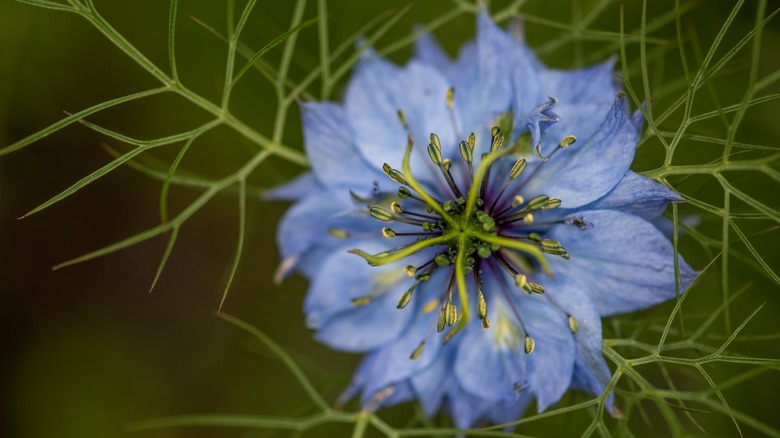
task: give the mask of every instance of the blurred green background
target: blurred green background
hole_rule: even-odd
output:
[[[120,168],[61,203],[23,220],[15,219],[112,159],[100,144],[127,151],[127,147],[76,124],[0,160],[0,288],[4,296],[0,319],[3,359],[0,363],[4,403],[0,435],[19,437],[124,437],[124,425],[135,420],[200,411],[294,416],[312,412],[312,407],[285,367],[242,331],[215,317],[237,239],[237,205],[235,193],[218,196],[184,226],[158,286],[151,295],[148,290],[166,243],[163,236],[94,261],[52,272],[51,266],[159,224],[158,200],[161,184],[127,167]],[[81,108],[158,84],[80,17],[6,0],[0,3],[0,146],[10,144]],[[348,382],[358,357],[329,350],[312,341],[299,309],[307,284],[297,276],[275,286],[271,279],[278,262],[274,230],[287,204],[261,202],[256,190],[248,203],[247,239],[241,264],[224,310],[259,327],[291,352],[330,402]],[[613,36],[558,29],[553,23],[575,23],[592,11],[597,15],[587,28],[617,33],[623,7],[627,31],[637,35],[642,9],[641,2],[581,1],[555,3],[530,0],[522,8],[529,40],[547,63],[560,67],[583,66],[620,51]],[[226,46],[189,17],[195,17],[224,33],[226,19],[224,2],[190,0],[180,2],[176,51],[183,83],[207,98],[217,102],[223,81]],[[734,327],[762,303],[767,303],[744,332],[767,337],[735,343],[732,350],[757,357],[780,358],[780,289],[741,257],[730,257],[730,290],[750,286],[730,309]],[[127,104],[88,118],[94,123],[143,140],[173,134],[203,123],[206,115],[172,95]],[[453,8],[452,3],[428,0],[375,2],[332,0],[327,18],[333,47],[347,38],[373,17],[411,4],[411,8],[379,42],[379,48],[408,36],[413,24],[429,22]],[[168,3],[157,0],[97,1],[104,17],[159,66],[166,66]],[[684,79],[677,50],[672,0],[648,4],[650,77],[656,109],[662,109],[685,89],[673,87]],[[232,172],[248,158],[253,145],[226,129],[219,129],[195,143],[180,168],[214,178]],[[683,2],[682,26],[688,59],[693,70],[732,9],[733,2]],[[725,392],[730,405],[775,428],[780,428],[776,413],[780,383],[776,369],[762,373]],[[270,85],[253,71],[237,87],[231,109],[259,133],[271,130],[276,104]],[[749,72],[750,44],[699,94],[695,114],[741,102]],[[255,50],[288,29],[294,2],[259,2],[241,39]],[[749,109],[736,140],[777,148],[780,131],[776,99]],[[686,324],[694,328],[722,302],[719,267],[707,274],[685,305]],[[298,80],[319,64],[317,32],[315,25],[301,32],[289,76]],[[750,221],[739,224],[747,234],[763,232],[753,243],[775,272],[780,266],[776,222]],[[734,175],[733,183],[776,210],[780,207],[778,182],[751,172]],[[128,434],[141,437],[226,436],[287,436],[286,432],[180,428]],[[720,207],[723,193],[710,177],[671,178],[681,192]],[[772,19],[764,30],[760,77],[780,70],[780,26]],[[473,34],[473,15],[463,14],[435,31],[451,54]],[[275,159],[264,164],[251,180],[252,187],[267,187],[296,175],[303,168]],[[570,433],[589,423],[588,414],[578,414],[562,425],[557,419],[519,427],[519,433],[548,436]],[[719,50],[719,56],[753,28],[757,2],[746,2]],[[691,142],[681,144],[675,163],[705,163],[721,154],[721,146]],[[667,434],[657,411],[648,404],[647,420],[634,415],[630,426],[639,437]],[[696,413],[710,436],[736,436],[728,416]],[[722,221],[690,206],[682,206],[681,215],[698,215],[701,233],[719,239]],[[664,157],[656,140],[640,148],[635,170],[655,169]],[[699,270],[712,258],[692,238],[683,236],[680,251]],[[284,144],[301,149],[300,122],[293,108],[285,130]],[[642,98],[638,46],[634,41],[627,46],[632,82]],[[724,138],[724,120],[715,118],[696,125],[690,132]],[[171,211],[180,211],[198,194],[192,189],[172,187]],[[381,415],[392,424],[403,427],[416,412],[407,404]],[[718,365],[706,369],[720,382],[747,369]],[[349,427],[328,426],[312,430],[307,436],[342,436]],[[665,321],[672,303],[642,314],[650,321]],[[155,150],[148,155],[170,163],[180,145]],[[679,386],[702,389],[701,376],[675,376]],[[711,345],[722,342],[725,329],[720,321],[712,329]],[[406,45],[389,56],[400,63],[408,59],[411,50]],[[617,319],[608,335],[617,336],[628,319]],[[278,47],[264,57],[273,64],[279,62],[281,51]],[[317,16],[316,2],[310,1],[304,17]],[[735,211],[751,211],[750,206],[733,201]],[[553,46],[549,42],[568,33],[572,36]],[[666,122],[668,132],[675,129],[676,117]],[[751,152],[741,157],[761,157],[767,153]],[[759,433],[743,425],[746,437]],[[780,92],[774,84],[761,94]],[[653,370],[647,377],[663,383]],[[494,11],[508,3],[495,1]],[[650,343],[659,334],[648,331]],[[692,434],[701,432],[688,422]],[[749,254],[740,244],[734,250]]]

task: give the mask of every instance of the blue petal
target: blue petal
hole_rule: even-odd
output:
[[[314,176],[312,172],[305,172],[292,180],[266,191],[262,195],[262,199],[267,200],[287,200],[296,201],[315,191],[320,190],[322,187]]]
[[[457,384],[452,384],[448,391],[448,396],[445,402],[452,419],[456,427],[462,429],[466,429],[471,427],[478,421],[484,418],[494,404],[488,401],[475,396],[466,391]],[[507,402],[497,402],[501,404]]]
[[[303,306],[307,315],[307,325],[317,330],[316,339],[334,348],[346,351],[363,351],[372,350],[395,339],[409,325],[414,308],[404,311],[396,310],[396,300],[409,286],[410,280],[397,263],[378,267],[369,266],[361,257],[346,252],[347,246],[333,249],[333,254],[324,262],[323,267],[313,280]],[[371,253],[386,251],[391,247],[383,242],[357,241],[351,243],[350,247],[358,246]],[[356,307],[352,305],[352,299],[369,294],[377,294],[376,298],[368,304]]]
[[[420,32],[420,36],[415,40],[414,49],[414,57],[421,62],[428,64],[445,74],[449,70],[453,63],[449,57],[432,34],[426,31],[422,27],[418,27],[414,30]]]
[[[415,360],[411,359],[410,355],[418,346],[431,324],[431,315],[420,315],[423,313],[418,311],[414,321],[409,324],[408,330],[401,335],[392,343],[368,355],[361,364],[358,373],[365,376],[363,386],[364,390],[362,398],[365,403],[369,396],[387,386],[406,380],[428,368],[437,356],[442,344],[436,339],[428,340],[420,357]],[[409,309],[400,310],[394,309],[399,312],[409,312]]]
[[[426,164],[429,160],[425,149],[430,133],[434,132],[439,135],[445,157],[454,155],[457,147],[450,117],[446,104],[446,94],[450,86],[444,76],[435,69],[418,61],[413,61],[403,68],[399,68],[369,51],[358,65],[346,93],[345,104],[347,120],[352,131],[352,138],[365,159],[379,170],[384,162],[399,169],[407,139],[407,134],[398,119],[397,111],[402,110],[407,118],[409,126],[416,143],[416,160],[412,160],[412,169],[418,179],[424,179],[431,171]]]
[[[583,207],[582,210],[618,210],[635,214],[645,219],[650,220],[660,216],[670,202],[680,202],[685,201],[678,193],[664,185],[648,178],[639,175],[629,170],[614,188],[603,197]],[[567,215],[571,213],[568,209],[561,209],[561,214]]]
[[[341,189],[335,190],[327,190],[321,189],[310,194],[293,205],[285,214],[280,222],[277,240],[283,260],[279,273],[279,277],[283,277],[297,267],[304,255],[319,245],[341,245],[340,240],[333,237],[328,233],[331,228],[342,228],[353,232],[370,231],[378,234],[381,226],[363,210],[358,214],[347,214],[357,208],[352,202],[347,191]]]
[[[535,340],[535,350],[526,357],[529,364],[528,390],[536,396],[539,413],[543,411],[561,398],[569,386],[573,373],[575,361],[575,343],[574,338],[568,326],[566,315],[549,302],[544,296],[520,296],[518,310],[529,331],[530,336]]]
[[[539,169],[521,193],[528,199],[542,194],[563,200],[563,208],[576,208],[589,203],[605,195],[618,183],[628,170],[633,159],[638,135],[627,113],[625,98],[617,98],[614,103],[610,112],[602,123],[597,133],[588,141],[583,144],[576,143],[568,148],[560,151],[547,162],[538,164]],[[527,173],[533,174],[530,164]]]
[[[305,147],[313,172],[322,184],[333,187],[337,186],[353,189],[369,186],[375,181],[387,179],[376,167],[372,166],[363,158],[354,145],[343,108],[339,104],[329,103],[302,103],[301,108],[304,132]]]
[[[451,376],[451,365],[454,359],[454,348],[444,348],[429,366],[411,377],[411,383],[414,390],[427,417],[432,417],[439,409],[449,387]]]
[[[585,142],[594,135],[599,127],[594,121],[601,120],[610,110],[616,94],[619,90],[612,72],[616,60],[614,57],[601,64],[586,69],[565,71],[561,70],[544,70],[540,76],[543,91],[557,99],[559,103],[555,109],[561,120],[547,130],[544,142],[546,145],[555,146],[567,135],[575,135],[579,141]]]
[[[458,79],[454,81],[456,110],[460,116],[462,136],[472,131],[476,132],[478,141],[482,144],[489,144],[490,139],[488,130],[498,117],[513,108],[517,111],[518,102],[522,101],[525,106],[521,105],[523,114],[545,100],[539,88],[538,71],[541,67],[535,56],[525,45],[497,26],[484,8],[477,13],[477,34],[475,46],[467,52],[461,51],[458,61]]]
[[[540,281],[549,295],[559,302],[563,309],[576,319],[578,324],[578,330],[574,337],[576,344],[576,356],[572,387],[585,391],[596,396],[600,395],[605,389],[611,377],[610,373],[601,351],[602,345],[602,329],[600,317],[592,300],[583,292],[587,287],[577,282],[577,278],[569,275],[558,275],[554,280],[544,279]],[[610,411],[614,397],[610,396],[607,401]]]
[[[485,416],[490,422],[499,424],[511,422],[517,420],[526,409],[533,399],[532,394],[526,391],[525,392],[521,391],[518,398],[511,403],[503,402],[496,403],[488,409]],[[505,428],[506,432],[513,428]]]
[[[490,401],[514,401],[518,395],[514,388],[515,384],[526,380],[526,360],[521,349],[523,337],[517,336],[515,345],[507,346],[500,346],[495,338],[498,330],[494,327],[503,324],[517,325],[515,321],[507,322],[504,318],[511,318],[506,311],[491,310],[489,314],[493,325],[490,329],[484,330],[479,323],[473,322],[466,328],[466,332],[459,335],[463,337],[459,345],[457,356],[455,360],[454,373],[458,381],[465,391],[474,396]]]
[[[589,230],[583,230],[567,225],[559,225],[550,230],[548,238],[560,241],[570,254],[570,260],[548,258],[553,274],[575,278],[582,285],[602,316],[628,312],[646,308],[675,297],[674,259],[673,247],[667,238],[649,222],[632,214],[606,210],[582,211],[581,215],[595,226]],[[697,274],[680,258],[680,291],[684,290]]]

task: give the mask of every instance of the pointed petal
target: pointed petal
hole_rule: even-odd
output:
[[[451,415],[453,421],[456,427],[462,429],[467,429],[471,427],[478,421],[484,417],[487,412],[494,404],[487,400],[485,400],[473,395],[455,383],[448,391],[448,396],[445,402]]]
[[[420,35],[414,43],[414,57],[421,62],[428,64],[444,74],[452,66],[452,61],[432,34],[422,29],[421,27],[417,27],[415,31],[421,31]]]
[[[343,108],[339,104],[327,103],[301,103],[305,147],[313,172],[321,183],[330,187],[343,187],[351,189],[369,186],[375,181],[385,178],[378,167],[373,167],[363,158],[354,145]]]
[[[399,169],[407,140],[407,134],[398,118],[397,111],[403,110],[416,143],[415,151],[411,164],[416,177],[423,180],[431,173],[426,150],[430,133],[434,132],[441,138],[444,157],[454,156],[457,147],[446,102],[446,96],[449,84],[442,74],[430,66],[417,61],[410,62],[406,67],[400,68],[377,56],[369,54],[365,56],[357,67],[346,93],[345,104],[347,120],[352,131],[352,138],[365,159],[379,170],[384,162]]]
[[[392,246],[382,241],[358,241],[346,246],[334,248],[332,255],[324,262],[323,267],[313,280],[304,304],[308,326],[317,330],[316,339],[336,349],[347,351],[363,351],[372,350],[393,340],[408,327],[415,308],[404,311],[396,309],[396,300],[411,283],[399,263],[376,267],[369,266],[361,257],[346,252],[347,248],[358,246],[369,252],[374,253],[388,250]],[[376,295],[375,299],[367,304],[355,307],[352,303],[352,299],[369,295]]]
[[[451,364],[453,360],[453,348],[446,348],[441,351],[430,365],[419,373],[415,373],[411,378],[411,383],[414,390],[427,417],[431,418],[439,409],[447,392],[448,386],[448,381],[451,371]]]
[[[583,230],[567,225],[559,225],[550,230],[548,238],[560,241],[570,254],[570,260],[548,258],[554,275],[576,278],[597,307],[599,314],[605,316],[643,309],[675,297],[674,259],[672,246],[668,239],[650,223],[632,214],[606,210],[582,211],[582,216],[594,225],[592,229]],[[685,290],[696,274],[681,257],[679,263],[681,273],[680,290]]]
[[[601,352],[602,344],[602,329],[600,317],[595,305],[584,291],[585,287],[579,284],[576,278],[569,275],[559,275],[552,279],[544,279],[539,282],[546,288],[546,293],[553,297],[563,308],[567,312],[576,319],[578,326],[577,333],[573,335],[576,345],[576,355],[574,372],[571,384],[573,388],[585,391],[595,396],[599,396],[605,389],[611,377],[611,373]],[[608,408],[611,412],[614,396],[609,396],[608,401]]]
[[[353,232],[373,232],[378,234],[381,227],[374,219],[353,204],[345,190],[326,190],[322,189],[310,194],[293,205],[285,214],[280,221],[277,239],[283,261],[280,277],[284,277],[295,269],[303,256],[308,252],[321,245],[340,245],[342,241],[331,236],[329,232],[330,228],[340,228],[347,229]],[[361,213],[346,214],[357,209]]]
[[[582,210],[618,210],[631,213],[648,220],[653,219],[661,215],[669,202],[680,202],[684,200],[678,193],[664,185],[648,178],[639,175],[629,170],[614,188],[603,197],[583,207]],[[571,214],[570,210],[561,208],[561,213],[565,215]]]
[[[520,296],[518,309],[535,343],[535,350],[526,357],[529,365],[528,391],[534,394],[537,400],[538,411],[542,412],[561,398],[569,386],[574,369],[576,348],[574,338],[568,326],[566,316],[542,296]]]
[[[477,35],[475,48],[471,57],[465,57],[462,52],[458,60],[461,76],[455,84],[456,90],[456,108],[459,114],[464,134],[472,130],[478,134],[478,140],[483,144],[490,141],[489,128],[501,114],[514,110],[516,117],[525,118],[526,113],[547,99],[539,87],[538,72],[542,66],[528,47],[500,28],[493,21],[485,8],[477,13]]]
[[[496,330],[491,329],[486,330],[474,322],[467,329],[459,346],[454,368],[454,373],[463,389],[471,395],[490,401],[510,401],[515,399],[517,395],[514,389],[515,384],[526,379],[525,371],[526,363],[519,343],[523,338],[518,339],[518,344],[510,348],[503,348],[498,346],[494,338]],[[491,320],[494,325],[505,324],[500,318],[508,318],[508,314]]]
[[[428,368],[434,361],[442,347],[440,342],[434,338],[426,342],[423,352],[417,360],[410,359],[410,354],[415,350],[424,336],[431,323],[431,314],[425,315],[418,311],[413,321],[408,324],[408,330],[396,338],[394,342],[383,347],[370,354],[361,365],[361,372],[372,378],[365,380],[363,396],[374,393],[389,385],[406,380]],[[412,313],[407,309],[401,310],[393,309],[399,312]]]

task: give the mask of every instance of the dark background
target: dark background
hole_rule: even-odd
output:
[[[237,236],[237,203],[234,193],[217,197],[183,227],[176,246],[155,292],[147,293],[166,242],[163,236],[97,260],[53,272],[50,267],[158,224],[159,183],[124,166],[49,209],[22,220],[15,219],[111,159],[99,145],[107,140],[84,126],[73,125],[30,146],[0,159],[0,290],[2,294],[0,384],[5,402],[0,435],[24,437],[122,437],[127,421],[192,412],[223,412],[294,416],[312,411],[306,397],[283,366],[246,334],[214,316],[225,283]],[[10,144],[81,108],[157,84],[78,16],[6,1],[0,3],[0,146]],[[261,202],[255,192],[249,202],[245,252],[224,310],[257,326],[289,350],[330,402],[347,383],[358,357],[328,350],[312,341],[300,311],[306,283],[296,276],[276,287],[271,279],[278,262],[274,229],[287,204]],[[180,5],[177,54],[184,83],[216,101],[224,72],[225,45],[188,18],[192,15],[224,31],[225,14],[223,2],[185,1]],[[771,335],[766,339],[737,342],[733,350],[758,357],[779,357],[778,287],[740,259],[730,258],[730,288],[750,287],[730,308],[735,326],[766,301],[745,333]],[[192,127],[204,116],[175,98],[155,98],[112,109],[88,120],[141,139],[167,135]],[[124,0],[97,3],[104,16],[157,64],[165,67],[168,2]],[[246,141],[223,129],[193,145],[181,168],[213,176],[226,175],[248,158]],[[769,371],[726,391],[730,405],[778,429],[777,409],[778,371]],[[690,65],[697,66],[696,41],[705,51],[731,9],[731,2],[692,2],[682,21]],[[235,112],[261,133],[271,130],[275,102],[261,76],[251,72],[236,91]],[[333,0],[328,18],[334,47],[369,19],[406,3]],[[702,112],[739,102],[745,89],[749,52],[744,50],[701,96],[696,108]],[[256,49],[288,29],[292,2],[260,2],[242,39]],[[672,47],[649,64],[654,90],[669,90],[682,76],[672,20],[649,34],[660,41],[649,48]],[[523,9],[530,43],[536,48],[569,31],[540,23],[538,18],[568,23],[573,21],[571,8],[531,0]],[[780,137],[775,100],[749,111],[736,140],[773,146]],[[594,61],[576,54],[617,53],[607,42],[575,39],[541,55],[552,66],[573,67]],[[717,267],[705,277],[684,308],[693,328],[721,303],[720,274]],[[428,22],[450,8],[451,3],[419,0],[381,42],[380,47],[407,35],[413,23]],[[316,26],[301,32],[290,77],[301,78],[317,64]],[[777,182],[748,173],[734,176],[737,184],[776,210],[779,206]],[[721,206],[721,189],[711,178],[671,179],[683,193]],[[228,436],[265,436],[271,433],[233,429],[169,429],[132,434],[145,437]],[[436,32],[452,55],[473,32],[473,16],[463,15]],[[518,432],[541,436],[567,433],[589,423],[588,414],[577,414],[562,425],[559,419],[521,427]],[[276,160],[263,165],[251,181],[254,186],[268,186],[296,175],[302,168]],[[759,77],[777,70],[778,24],[773,20],[764,33],[763,58]],[[682,143],[678,157],[680,163],[704,163],[720,155],[720,146]],[[725,39],[720,54],[752,29],[756,2],[748,2]],[[657,411],[648,403],[649,424],[637,415],[630,422],[636,434],[651,436],[666,431]],[[735,436],[729,418],[715,414],[695,414],[712,436]],[[769,265],[778,271],[777,230],[752,240]],[[620,3],[609,1],[590,28],[619,31]],[[691,237],[683,237],[680,251],[699,270],[711,259]],[[656,141],[641,148],[634,169],[655,169],[663,156]],[[682,215],[699,215],[701,232],[719,239],[721,220],[684,205]],[[299,114],[290,112],[284,143],[301,148]],[[171,210],[180,211],[198,192],[174,186],[171,193]],[[403,405],[382,416],[396,426],[405,426],[414,409]],[[626,28],[634,32],[640,24],[641,3],[625,4]],[[723,137],[723,123],[718,119],[697,126],[692,132]],[[747,368],[715,365],[706,369],[721,381]],[[667,1],[650,4],[648,22],[667,14],[675,3]],[[682,387],[707,388],[693,372],[675,377]],[[747,234],[772,229],[771,221],[739,222]],[[673,306],[669,304],[642,315],[663,322]],[[175,144],[150,154],[169,162],[179,149]],[[315,428],[308,436],[347,434],[348,429]],[[720,322],[713,327],[712,346],[722,342],[724,328]],[[656,101],[659,110],[682,92],[671,91]],[[638,65],[638,47],[629,45],[629,64]],[[390,56],[402,63],[410,53],[408,46]],[[281,57],[278,47],[265,57],[273,63]],[[605,2],[580,2],[586,12]],[[306,17],[316,16],[316,2],[309,2]],[[733,201],[735,210],[751,211],[749,206]],[[638,70],[632,84],[641,91]],[[745,427],[746,437],[758,433]],[[666,126],[675,129],[674,117]],[[650,330],[647,339],[658,337]]]

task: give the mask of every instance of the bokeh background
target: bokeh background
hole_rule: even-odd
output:
[[[140,419],[197,412],[219,412],[295,416],[313,411],[308,400],[282,364],[244,332],[215,317],[236,244],[238,211],[235,191],[217,197],[185,224],[156,290],[147,292],[167,241],[160,237],[93,261],[52,272],[51,266],[159,224],[158,200],[161,183],[124,166],[49,209],[22,220],[17,218],[112,159],[101,145],[127,150],[124,146],[77,124],[0,159],[0,352],[0,374],[3,404],[0,435],[19,437],[93,437],[288,436],[287,432],[234,429],[184,428],[128,433],[125,424]],[[158,84],[80,17],[7,0],[0,3],[0,147],[25,137],[72,112]],[[348,382],[358,357],[329,350],[312,341],[300,310],[307,283],[295,276],[276,286],[271,279],[278,263],[274,229],[287,204],[261,202],[259,189],[285,181],[304,169],[280,160],[271,160],[251,177],[245,253],[223,310],[255,325],[288,349],[330,402]],[[583,66],[620,51],[615,36],[623,9],[626,30],[638,35],[642,12],[642,2],[592,1],[555,2],[530,0],[521,8],[529,40],[548,64],[560,67]],[[194,17],[224,33],[226,17],[224,2],[192,0],[180,2],[176,55],[184,84],[217,102],[224,74],[226,45],[189,17]],[[746,255],[730,257],[730,289],[748,288],[729,308],[734,327],[763,303],[767,303],[744,331],[748,336],[731,350],[756,357],[780,358],[780,288],[758,268],[743,246],[735,243],[734,250]],[[430,22],[453,8],[453,3],[428,0],[375,2],[331,0],[327,17],[334,46],[349,37],[371,18],[410,5],[410,9],[379,42],[381,48],[408,36],[414,23]],[[88,120],[143,140],[173,134],[205,120],[205,115],[179,99],[158,97],[111,109]],[[654,103],[659,110],[682,93],[685,79],[676,48],[673,0],[647,4],[649,71]],[[165,67],[168,4],[157,0],[96,1],[102,15],[153,61]],[[182,170],[216,178],[233,171],[248,158],[253,145],[225,128],[198,140],[181,164]],[[694,70],[734,5],[733,1],[682,2],[681,26],[688,60]],[[776,366],[724,391],[730,405],[779,431],[780,421],[776,414],[780,383]],[[271,88],[257,72],[250,72],[235,92],[233,111],[261,133],[271,130],[276,102]],[[695,110],[705,112],[740,102],[748,80],[750,43],[700,94]],[[294,2],[260,2],[241,39],[255,50],[288,29]],[[748,111],[736,140],[778,148],[780,105],[772,99]],[[684,306],[686,324],[694,328],[722,302],[719,266],[704,277]],[[755,246],[770,267],[780,269],[777,223],[758,220],[740,223]],[[298,80],[319,64],[317,32],[315,25],[300,33],[289,76]],[[585,412],[519,427],[518,432],[538,436],[574,434],[591,421]],[[777,211],[780,207],[778,182],[752,172],[734,175],[734,183]],[[772,19],[764,29],[760,77],[780,70],[780,24]],[[669,179],[685,194],[722,206],[722,191],[714,179],[703,177]],[[435,31],[451,54],[473,34],[473,15],[463,14]],[[753,28],[757,2],[749,0],[738,14],[717,55],[722,55]],[[719,156],[722,147],[694,142],[681,144],[675,163],[704,163]],[[646,419],[636,414],[629,423],[636,436],[668,434],[658,411],[648,404]],[[693,414],[711,436],[736,436],[728,416],[698,412]],[[689,206],[680,207],[681,216],[697,216],[701,233],[719,239],[721,220]],[[613,323],[608,335],[624,334],[622,324],[640,320],[663,322],[673,307],[669,304]],[[679,246],[691,264],[700,270],[713,256],[685,235]],[[653,140],[639,150],[635,170],[656,169],[664,155]],[[415,423],[419,411],[407,404],[381,415],[398,428]],[[699,123],[692,132],[723,138],[729,115]],[[285,130],[284,144],[301,149],[300,122],[293,108]],[[192,189],[172,187],[171,211],[180,211],[198,194]],[[627,60],[642,98],[637,39],[628,44]],[[171,162],[180,144],[145,153],[148,162]],[[716,365],[706,368],[719,382],[748,368]],[[700,377],[687,370],[674,378],[683,387],[706,388]],[[326,426],[311,430],[306,436],[343,436],[350,427]],[[587,27],[604,33],[572,31],[572,25],[592,12],[597,16]],[[720,321],[711,328],[711,345],[721,343],[727,330]],[[389,55],[398,62],[407,60],[412,50],[405,45]],[[278,47],[264,57],[273,64],[281,58]],[[316,2],[310,1],[304,16],[317,16]],[[750,213],[752,207],[734,201],[733,209]],[[743,425],[745,437],[763,434]],[[764,157],[772,152],[751,152],[743,157]],[[664,385],[656,370],[647,377]],[[775,84],[761,94],[780,93]],[[652,342],[659,334],[650,330],[645,335]],[[575,394],[562,403],[586,399]],[[687,422],[691,434],[703,433]],[[571,33],[557,45],[549,42]],[[493,2],[496,10],[508,2]],[[333,94],[338,99],[343,80]]]

